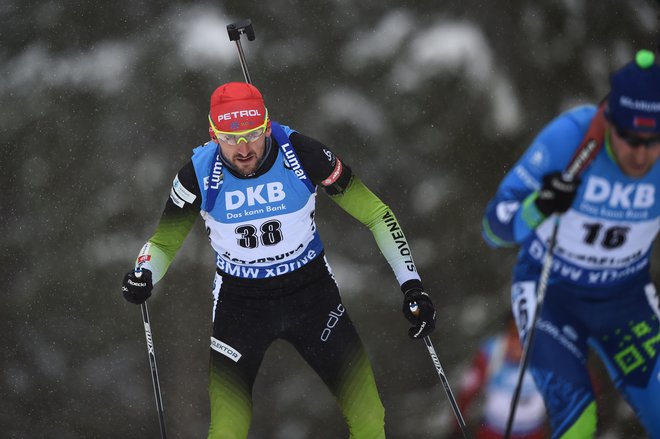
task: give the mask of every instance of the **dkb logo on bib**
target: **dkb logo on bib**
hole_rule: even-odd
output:
[[[261,205],[276,202],[282,201],[286,196],[281,182],[272,182],[265,184],[260,184],[254,187],[247,187],[245,191],[241,190],[229,191],[225,192],[225,202],[227,210],[234,210],[240,208],[247,203],[247,206]]]
[[[644,183],[634,184],[636,183],[625,184],[618,182],[611,183],[606,179],[594,176],[591,176],[588,181],[584,196],[585,201],[593,203],[602,203],[606,202],[611,208],[624,208],[643,209],[651,207],[654,203],[655,188],[653,184]]]

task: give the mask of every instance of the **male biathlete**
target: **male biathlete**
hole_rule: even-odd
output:
[[[174,179],[169,198],[156,231],[139,252],[134,269],[125,275],[122,290],[127,301],[140,304],[150,296],[153,284],[161,280],[199,214],[204,220],[210,243],[216,255],[216,274],[213,286],[213,330],[210,345],[211,358],[209,392],[211,407],[209,438],[246,438],[252,413],[252,388],[266,350],[277,338],[289,341],[323,380],[334,395],[349,427],[351,439],[384,438],[384,411],[365,350],[342,302],[315,224],[315,197],[319,186],[341,207],[371,230],[380,249],[394,272],[404,294],[403,312],[414,326],[408,333],[413,339],[423,338],[435,328],[435,309],[423,287],[404,234],[392,211],[364,185],[351,168],[323,144],[270,119],[261,93],[252,84],[235,82],[221,85],[212,93],[208,121],[211,141],[194,149],[192,158],[178,173]],[[414,316],[410,309],[414,303],[418,306]]]
[[[556,217],[561,216],[551,270],[530,359],[530,368],[538,388],[542,392],[551,422],[552,438],[592,438],[597,426],[595,399],[586,364],[589,345],[600,356],[617,388],[634,410],[650,437],[660,438],[660,312],[658,293],[650,275],[651,248],[660,227],[660,166],[656,163],[660,153],[660,68],[651,51],[639,51],[635,60],[611,75],[611,90],[602,113],[591,105],[568,110],[548,124],[501,183],[494,198],[488,204],[483,222],[483,235],[488,243],[497,247],[519,245],[520,249],[513,276],[512,305],[522,339],[527,333],[536,304],[537,283]],[[569,179],[563,173],[592,124],[602,125],[597,134],[603,146],[578,179]]]

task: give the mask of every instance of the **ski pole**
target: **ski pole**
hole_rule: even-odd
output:
[[[253,41],[255,38],[254,30],[250,19],[245,20],[227,25],[227,30],[230,41],[235,41],[237,48],[240,62],[246,83],[252,83],[251,78],[249,73],[245,56],[241,43],[241,34],[245,34],[249,41]]]
[[[427,334],[423,339],[442,384],[447,397],[464,439],[467,439],[466,429],[466,424],[452,391],[451,390],[450,386],[430,337]],[[411,312],[415,317],[419,316],[419,309],[417,303],[414,302],[409,305]]]
[[[560,216],[556,216],[544,259],[536,293],[537,303],[528,332],[523,340],[524,344],[518,371],[517,381],[510,407],[504,438],[509,439],[521,391],[523,378],[529,361],[529,354],[531,350],[536,332],[536,324],[542,308],[552,265],[560,222]],[[571,181],[575,179],[578,175],[593,159],[602,145],[602,140],[600,136],[604,129],[603,114],[605,105],[601,104],[592,124],[589,128],[587,135],[578,148],[569,166],[563,174],[564,178]]]
[[[148,310],[146,302],[141,304],[141,308],[145,332],[149,362],[152,375],[152,380],[159,419],[161,438],[165,439],[167,438],[164,418],[164,412],[159,381],[156,362],[155,354]]]
[[[465,430],[466,424],[459,407],[453,394],[434,347],[429,336],[425,336],[423,339],[437,372],[449,401],[455,417],[457,421],[464,439],[467,439],[467,435]]]

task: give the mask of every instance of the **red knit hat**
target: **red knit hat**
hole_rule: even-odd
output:
[[[210,101],[210,120],[218,131],[229,132],[238,132],[247,131],[263,125],[267,114],[262,95],[257,88],[248,83],[235,82],[231,82],[220,86],[212,93]],[[213,130],[209,129],[210,133],[213,137]]]

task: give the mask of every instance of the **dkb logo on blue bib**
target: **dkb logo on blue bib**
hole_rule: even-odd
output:
[[[225,194],[225,204],[227,210],[233,210],[238,209],[245,205],[249,206],[262,205],[281,201],[285,199],[286,195],[281,182],[271,182],[266,184],[262,184],[252,187],[247,187],[245,191],[241,190],[227,191]]]

